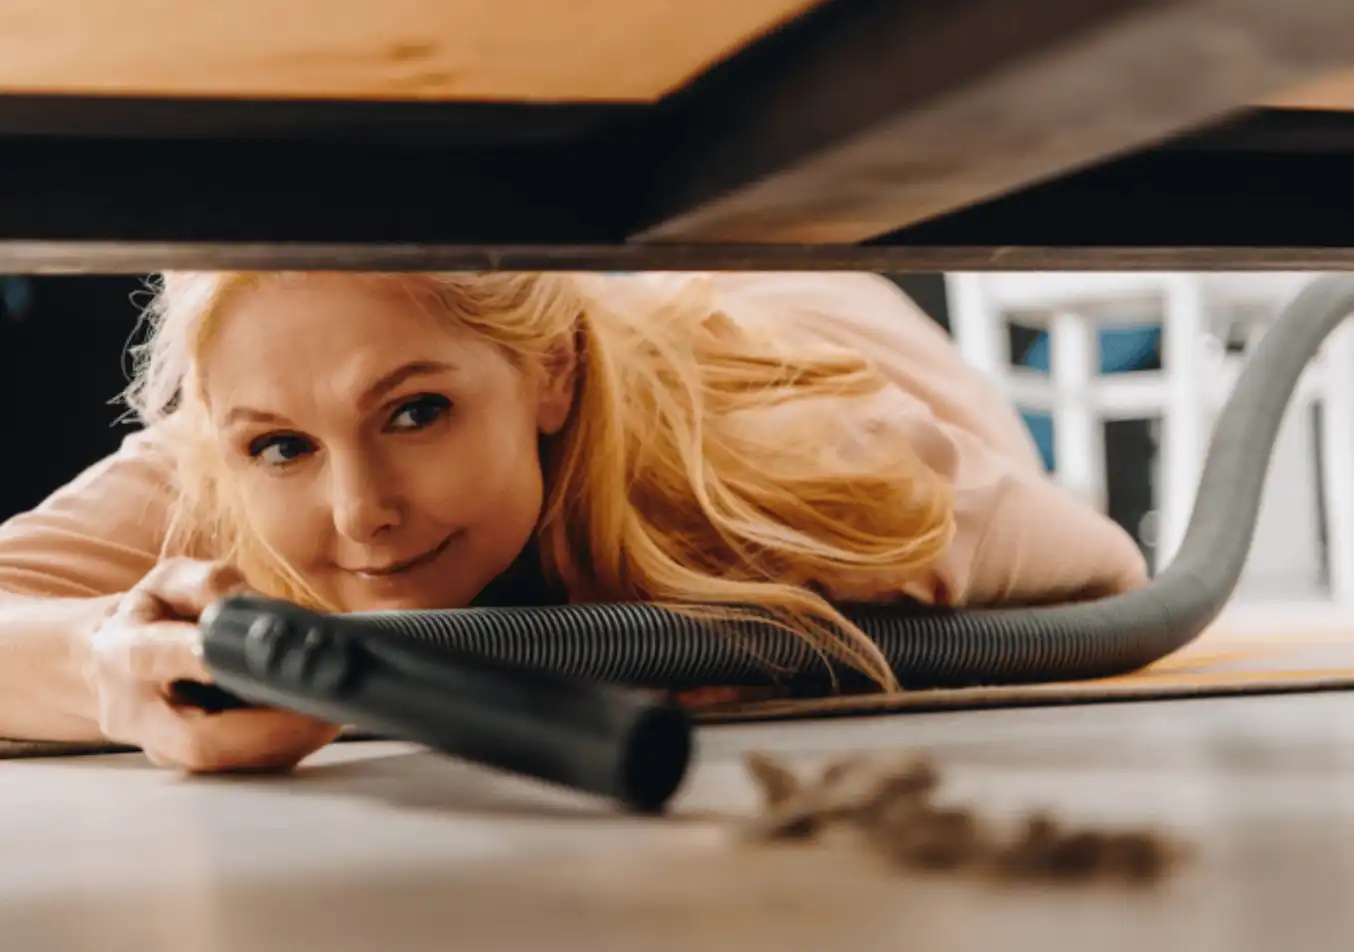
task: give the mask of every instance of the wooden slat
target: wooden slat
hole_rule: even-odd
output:
[[[651,100],[665,94],[718,59],[814,4],[814,0],[332,0],[8,0],[0,6],[0,93],[60,93],[129,95],[389,99],[503,99],[527,101]]]
[[[0,272],[15,274],[142,274],[158,270],[483,271],[487,270],[624,271],[665,270],[942,272],[949,271],[1196,271],[1219,270],[1264,271],[1354,271],[1354,244],[1328,249],[1274,245],[1219,247],[1136,247],[1080,245],[1043,246],[884,246],[850,245],[802,246],[769,244],[726,246],[714,244],[535,245],[509,244],[471,246],[383,243],[236,242],[212,244],[150,241],[0,240]]]
[[[822,9],[824,28],[805,36],[800,47],[710,98],[685,126],[689,130],[662,171],[654,209],[633,238],[648,241],[820,243],[861,241],[958,210],[1197,128],[1273,91],[1348,64],[1354,5],[1347,0],[1022,0],[1015,18],[1009,0],[897,3],[858,1]]]
[[[0,273],[48,270],[135,273],[165,268],[510,269],[957,270],[1354,268],[1354,184],[1346,157],[1298,147],[1257,154],[1252,147],[1227,148],[1219,132],[1212,147],[1149,151],[904,230],[868,245],[625,241],[633,209],[648,205],[650,180],[626,181],[625,170],[649,168],[604,139],[590,151],[539,144],[504,149],[391,143],[386,136],[345,143],[274,138],[140,139],[13,136],[0,149]],[[1249,140],[1231,133],[1238,144],[1271,142],[1267,113]]]

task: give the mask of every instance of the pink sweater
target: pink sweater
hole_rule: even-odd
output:
[[[926,588],[958,604],[1055,601],[1122,591],[1145,581],[1144,563],[1131,538],[1116,525],[1048,480],[1019,417],[990,383],[965,365],[943,332],[885,279],[863,274],[718,274],[711,279],[729,315],[776,320],[789,341],[797,334],[848,346],[871,358],[890,380],[886,421],[900,429],[929,464],[953,482],[957,508],[957,535]],[[0,525],[0,591],[43,596],[95,596],[128,590],[156,563],[163,543],[170,499],[171,463],[162,435],[150,428],[128,435],[118,452],[92,466],[37,507]],[[840,598],[889,595],[888,579],[864,579],[836,587]]]

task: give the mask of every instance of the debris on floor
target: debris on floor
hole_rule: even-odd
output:
[[[833,830],[850,832],[898,869],[981,873],[1008,881],[1084,881],[1098,878],[1149,884],[1166,874],[1183,851],[1169,836],[1152,830],[1113,831],[1068,827],[1042,812],[1030,815],[1019,829],[1005,835],[971,808],[940,804],[935,799],[941,785],[941,773],[928,758],[918,755],[861,755],[830,764],[818,777],[805,779],[766,753],[750,753],[744,763],[762,794],[762,812],[742,824],[741,837],[750,842],[809,840]]]
[[[798,777],[790,770],[767,755],[754,751],[747,756],[745,763],[762,793],[764,805],[774,808],[791,797],[798,791],[800,784]]]

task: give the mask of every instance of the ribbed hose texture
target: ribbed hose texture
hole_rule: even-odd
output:
[[[1234,591],[1251,545],[1271,454],[1286,408],[1306,366],[1328,336],[1354,308],[1354,275],[1317,278],[1294,299],[1251,355],[1215,425],[1188,527],[1175,560],[1145,588],[1095,601],[1039,608],[941,609],[843,605],[841,611],[877,643],[905,687],[914,688],[1088,679],[1132,672],[1187,645],[1214,620]],[[850,671],[823,662],[798,637],[778,626],[754,622],[716,623],[644,604],[592,604],[537,608],[494,608],[366,614],[358,617],[387,632],[466,652],[601,680],[647,686],[756,685],[790,680],[811,689],[834,679],[853,679]]]

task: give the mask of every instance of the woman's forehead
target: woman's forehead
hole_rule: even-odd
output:
[[[218,316],[218,326],[201,348],[199,363],[204,384],[239,390],[284,375],[300,376],[317,383],[321,377],[346,389],[362,387],[409,361],[435,361],[472,367],[493,356],[491,347],[408,296],[392,293],[373,293],[373,286],[339,279],[265,284],[246,290]]]
[[[341,341],[394,345],[409,339],[456,336],[456,322],[425,298],[411,292],[411,288],[393,282],[342,276],[319,276],[269,280],[242,289],[228,300],[216,317],[212,337],[224,343],[258,347]]]

